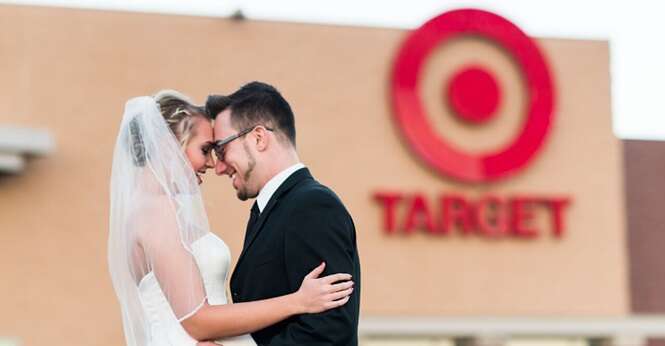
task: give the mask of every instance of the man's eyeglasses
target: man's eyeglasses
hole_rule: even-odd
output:
[[[215,153],[218,160],[224,160],[224,150],[226,145],[231,142],[251,132],[256,128],[260,126],[264,128],[269,131],[273,132],[274,129],[261,125],[256,125],[245,129],[235,134],[223,139],[214,142],[213,149]]]

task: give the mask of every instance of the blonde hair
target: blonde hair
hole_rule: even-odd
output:
[[[195,135],[194,130],[194,116],[201,116],[207,119],[205,109],[192,103],[190,98],[179,92],[174,90],[160,90],[153,97],[160,108],[161,113],[170,129],[176,137],[183,148],[187,145],[191,137]]]

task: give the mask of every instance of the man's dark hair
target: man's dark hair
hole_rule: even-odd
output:
[[[262,82],[255,81],[246,84],[232,94],[227,96],[219,95],[210,95],[206,102],[206,112],[210,118],[215,119],[217,115],[226,109],[230,109],[231,113],[230,117],[231,125],[238,130],[242,130],[257,125],[262,125],[273,128],[276,132],[284,135],[295,148],[296,142],[296,134],[294,116],[290,106],[277,89],[270,85]]]

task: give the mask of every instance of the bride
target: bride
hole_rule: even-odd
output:
[[[353,289],[350,274],[338,274],[317,278],[324,270],[324,263],[308,274],[297,291],[287,295],[254,302],[228,304],[225,292],[225,282],[230,263],[229,249],[222,240],[210,232],[199,186],[207,169],[213,167],[212,148],[212,126],[203,109],[190,103],[187,98],[173,91],[163,91],[152,97],[138,97],[127,101],[115,148],[110,185],[111,195],[109,249],[109,266],[114,288],[120,303],[125,337],[129,346],[176,346],[218,344],[227,345],[256,345],[248,333],[259,330],[297,314],[316,313],[344,305]]]

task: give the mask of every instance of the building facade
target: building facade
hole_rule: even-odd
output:
[[[0,71],[1,123],[48,129],[58,148],[46,157],[29,161],[21,174],[0,175],[0,266],[4,279],[0,287],[0,333],[9,345],[117,345],[123,343],[120,315],[107,270],[108,190],[113,145],[125,101],[133,96],[151,94],[163,88],[174,88],[202,102],[209,93],[229,93],[247,81],[262,80],[277,86],[295,110],[300,157],[318,179],[335,190],[345,202],[356,222],[363,274],[361,331],[365,345],[579,345],[600,344],[643,345],[646,337],[665,337],[663,279],[658,245],[662,243],[658,170],[662,166],[661,143],[620,141],[612,132],[608,42],[533,38],[496,14],[471,10],[432,15],[434,19],[415,31],[34,7],[0,5]],[[236,260],[242,246],[243,232],[250,205],[237,201],[228,180],[209,173],[202,188],[212,229],[227,242]]]

